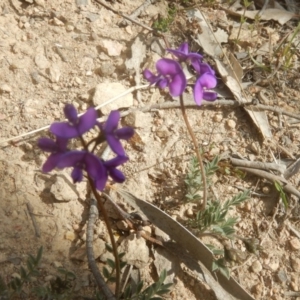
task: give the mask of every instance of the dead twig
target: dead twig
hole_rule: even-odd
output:
[[[286,168],[285,165],[281,165],[274,163],[269,163],[254,161],[243,160],[234,158],[230,158],[232,164],[236,166],[243,167],[258,169],[269,170],[273,170],[278,172],[281,174],[283,174],[284,173]]]
[[[196,138],[192,128],[190,124],[186,113],[184,100],[183,99],[183,95],[180,95],[180,104],[183,117],[187,128],[191,138],[194,146],[194,150],[198,161],[202,179],[203,189],[203,200],[200,206],[200,209],[203,210],[206,208],[207,200],[207,184],[205,171],[204,167],[203,162]]]
[[[146,1],[132,12],[128,17],[132,19],[136,19],[141,13],[144,10],[151,4],[156,2],[158,0],[146,0]],[[131,24],[132,23],[127,20],[122,20],[119,24],[119,26],[127,26]]]
[[[93,244],[93,230],[94,224],[99,214],[98,211],[97,205],[97,201],[91,198],[90,203],[90,209],[87,227],[86,234],[87,235],[86,240],[87,257],[89,265],[97,284],[99,288],[104,294],[106,298],[106,299],[115,300],[116,298],[106,284],[104,279],[98,269],[96,265],[96,262],[94,257]]]
[[[107,4],[99,0],[93,0],[104,7],[109,10],[120,16],[121,16],[125,19],[140,26],[145,29],[146,29],[151,32],[154,31],[152,28],[137,21],[132,18],[131,17],[121,13],[115,10],[110,6],[112,5],[107,5]]]
[[[274,181],[280,182],[282,183],[283,189],[286,192],[294,195],[299,198],[300,198],[300,192],[285,179],[282,177],[269,173],[268,172],[256,169],[242,167],[238,167],[238,169],[251,173],[258,176],[266,179],[272,182],[276,182]]]
[[[34,227],[36,237],[40,237],[40,230],[37,224],[35,216],[33,212],[33,208],[31,204],[28,202],[27,201],[26,205]]]

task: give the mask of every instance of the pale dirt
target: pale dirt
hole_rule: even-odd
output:
[[[120,82],[128,88],[134,85],[132,76],[126,72],[124,62],[130,55],[129,49],[137,34],[143,32],[144,40],[149,40],[146,31],[136,26],[121,28],[117,25],[121,18],[93,3],[83,10],[79,9],[73,1],[35,1],[43,6],[6,0],[1,9],[0,22],[0,115],[1,141],[50,124],[54,120],[63,120],[62,109],[65,103],[72,102],[81,113],[92,104],[93,91],[99,82]],[[7,280],[24,264],[28,253],[35,254],[40,246],[44,247],[41,269],[43,278],[56,274],[54,265],[61,265],[78,276],[76,288],[83,295],[89,295],[94,283],[86,262],[71,259],[71,255],[83,244],[82,230],[87,218],[88,206],[85,202],[85,182],[71,189],[68,171],[42,174],[40,169],[47,156],[36,147],[38,137],[48,135],[45,131],[2,146],[0,164],[0,274]],[[137,196],[152,202],[172,215],[182,216],[185,190],[184,179],[189,161],[193,155],[191,143],[179,109],[145,112],[143,125],[137,131],[142,140],[141,145],[124,144],[131,161],[123,168],[128,179],[123,186]],[[292,249],[290,241],[295,237],[287,227],[281,225],[283,214],[281,205],[277,214],[273,219],[277,198],[272,195],[265,198],[251,197],[247,204],[232,213],[241,219],[237,226],[237,234],[244,236],[254,236],[264,240],[260,257],[252,256],[247,264],[233,272],[233,276],[257,299],[300,299],[285,296],[285,292],[299,292],[300,254],[299,249]],[[260,135],[245,112],[240,109],[215,107],[186,110],[199,143],[212,155],[237,152],[247,158],[271,162],[273,158],[269,147],[263,143]],[[243,180],[233,175],[218,173],[214,178],[214,191],[223,201],[239,193],[238,187],[251,188],[261,193],[263,187],[269,184],[256,177],[248,176]],[[179,271],[169,299],[209,299],[205,288],[187,274]],[[273,127],[275,139],[281,142],[282,136],[287,136],[291,144],[284,146],[297,157],[300,144],[299,124],[291,128],[278,129],[277,116],[269,115]],[[293,96],[293,101],[284,102],[285,108],[299,112],[299,88],[282,90],[279,84],[274,86],[277,93],[274,102],[275,106]],[[142,105],[159,103],[169,99],[167,93],[152,89],[141,93]],[[106,55],[99,45],[105,37],[124,46],[117,57]],[[116,9],[128,14],[144,1],[123,1],[110,4]],[[140,20],[146,23],[166,8],[163,2],[149,7]],[[298,203],[292,199],[288,217],[290,224],[300,231],[298,208]],[[155,273],[151,255],[148,266],[141,271],[146,283],[150,283]],[[29,201],[33,207],[41,237],[36,236],[26,205]],[[115,67],[115,72],[106,76],[98,75],[105,62]],[[54,198],[53,187],[65,183],[66,189],[58,192],[62,199]],[[103,224],[97,223],[97,237],[107,237]],[[258,259],[263,269],[254,272],[250,266]],[[96,13],[98,17],[93,23],[84,16],[90,13]],[[278,272],[286,272],[286,281],[278,280]],[[184,40],[181,32],[175,38],[175,45]],[[290,181],[299,188],[299,175]],[[251,151],[254,143],[260,148],[259,153]],[[235,246],[244,250],[242,243],[236,242]],[[61,45],[60,53],[56,50],[55,43]],[[278,159],[283,153],[273,152]],[[134,105],[140,105],[134,97]],[[280,82],[285,78],[280,74]],[[150,53],[149,44],[146,51]]]

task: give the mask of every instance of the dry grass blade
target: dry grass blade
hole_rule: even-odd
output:
[[[201,268],[206,281],[215,293],[218,299],[233,299],[254,300],[233,278],[227,279],[223,276],[218,274],[218,283],[215,279],[215,274],[210,271],[213,260],[213,255],[211,251],[195,236],[179,223],[163,211],[151,204],[136,197],[130,193],[124,190],[117,190],[118,193],[132,206],[136,209],[141,211],[151,222],[170,236],[170,238],[176,242],[176,247],[172,247],[171,251],[179,251],[179,256],[182,257],[182,251],[190,254],[192,258],[201,262]],[[167,243],[163,245],[168,249]]]

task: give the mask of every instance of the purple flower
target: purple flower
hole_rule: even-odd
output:
[[[128,157],[122,156],[118,156],[110,160],[105,162],[101,160],[93,154],[87,151],[80,151],[74,150],[66,153],[56,166],[60,168],[73,167],[71,174],[74,183],[82,181],[83,177],[83,171],[86,171],[89,177],[93,180],[95,185],[98,190],[102,191],[105,187],[106,183],[108,179],[108,175],[115,181],[120,183],[125,181],[125,177],[122,172],[116,169],[120,165],[128,161]]]
[[[192,63],[196,60],[202,61],[203,56],[197,53],[193,52],[189,52],[189,47],[188,43],[184,42],[186,43],[181,44],[177,50],[171,49],[166,49],[166,50],[174,55],[178,58],[180,62],[187,61],[191,61]]]
[[[50,155],[44,164],[42,168],[43,173],[44,172],[49,172],[53,170],[58,164],[61,159],[68,150],[67,147],[68,139],[57,137],[55,142],[51,139],[47,138],[40,138],[38,141],[38,147],[44,151],[46,152],[50,152],[51,154]]]
[[[194,95],[194,99],[197,105],[201,105],[203,99],[205,100],[212,101],[216,100],[217,96],[217,93],[208,91],[205,91],[205,89],[210,89],[216,87],[217,83],[217,78],[216,80],[215,72],[209,65],[205,63],[198,62],[194,64],[193,65],[193,66],[196,72],[199,76],[197,80],[196,81],[193,92]]]
[[[181,95],[186,88],[187,82],[185,75],[179,63],[171,59],[164,58],[166,59],[161,59],[157,61],[156,66],[157,72],[158,70],[158,75],[154,75],[152,72],[147,69],[143,73],[146,80],[162,89],[168,86],[170,91],[170,94],[174,97]]]
[[[98,157],[91,153],[87,151],[83,151],[73,150],[75,151],[70,151],[64,155],[57,165],[57,167],[62,169],[68,167],[73,167],[71,174],[74,183],[82,181],[83,177],[83,171],[86,171],[88,175],[94,182],[98,190],[103,190],[105,186],[107,179],[107,172],[105,167],[102,161]]]
[[[104,162],[104,166],[105,166],[109,176],[116,182],[121,183],[125,181],[125,177],[123,173],[117,169],[115,168],[117,167],[120,165],[121,165],[128,161],[128,157],[124,156],[118,156],[108,161],[106,161]]]
[[[97,119],[97,111],[93,108],[88,109],[86,113],[79,117],[78,117],[76,108],[71,104],[67,104],[64,108],[65,115],[69,122],[59,122],[53,123],[50,127],[50,131],[57,136],[60,137],[69,139],[81,136],[95,126]]]
[[[100,127],[104,133],[106,140],[113,152],[114,152],[118,155],[123,156],[125,156],[125,152],[122,145],[120,141],[120,139],[128,140],[129,139],[133,136],[134,132],[133,128],[129,127],[125,127],[118,129],[118,124],[120,119],[120,115],[119,111],[115,110],[110,113],[107,120],[104,124],[103,126],[101,123]]]

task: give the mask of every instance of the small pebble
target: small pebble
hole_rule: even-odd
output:
[[[291,265],[292,269],[296,272],[300,272],[300,259],[298,258],[291,258]]]
[[[269,186],[265,186],[262,188],[262,192],[267,195],[268,193],[269,195],[271,190]]]
[[[236,126],[236,122],[234,120],[230,119],[231,120],[227,120],[226,123],[227,128],[232,129],[234,129]]]
[[[67,231],[65,234],[65,239],[72,241],[73,241],[77,238],[76,237],[75,233],[71,231]]]
[[[10,86],[6,84],[2,84],[0,87],[0,90],[1,92],[10,93],[12,92],[12,90]]]
[[[297,237],[293,237],[289,242],[289,244],[291,248],[291,249],[295,251],[300,249],[300,242],[298,238]]]
[[[251,266],[252,271],[257,274],[258,273],[262,270],[262,266],[260,262],[257,260],[253,262]]]
[[[213,121],[218,123],[222,121],[223,118],[221,114],[216,114],[215,116],[214,114]]]

